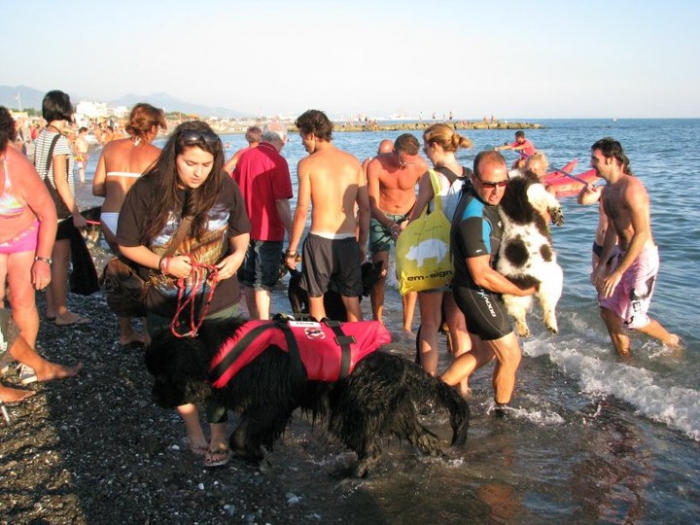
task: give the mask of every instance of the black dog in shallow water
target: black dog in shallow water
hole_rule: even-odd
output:
[[[439,454],[442,450],[439,438],[419,423],[419,411],[429,405],[448,414],[453,433],[452,445],[462,446],[466,441],[469,418],[469,408],[466,402],[451,388],[406,359],[376,350],[360,360],[350,375],[333,382],[294,379],[292,354],[275,345],[268,346],[220,388],[211,387],[210,363],[224,343],[244,322],[239,320],[205,322],[197,338],[176,338],[168,333],[154,338],[146,353],[146,364],[155,381],[153,388],[153,399],[159,406],[170,408],[189,402],[202,403],[214,395],[225,406],[241,414],[241,423],[231,436],[230,445],[234,453],[256,460],[263,459],[263,447],[271,449],[277,438],[282,434],[293,411],[299,407],[311,414],[314,421],[323,420],[329,430],[358,455],[358,462],[353,475],[364,476],[378,461],[382,452],[382,437],[392,435],[408,441],[426,454]]]
[[[292,310],[293,314],[309,313],[309,305],[308,294],[306,290],[302,289],[300,284],[302,275],[300,271],[293,269],[289,270],[290,276],[288,287],[288,297]],[[327,318],[342,321],[347,321],[347,312],[342,300],[341,294],[330,288],[324,295],[324,305]],[[361,264],[361,270],[363,290],[359,300],[369,295],[372,288],[379,279],[382,271],[382,262],[366,262]]]

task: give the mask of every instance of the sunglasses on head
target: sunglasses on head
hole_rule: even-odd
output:
[[[492,189],[502,187],[500,188],[504,188],[509,184],[509,179],[505,179],[500,181],[485,181],[475,174],[475,176],[480,182],[484,187]]]
[[[204,142],[211,147],[214,147],[221,142],[219,136],[212,132],[208,132],[196,131],[192,131],[186,131],[181,134],[181,139],[184,143],[188,145],[200,143]]]

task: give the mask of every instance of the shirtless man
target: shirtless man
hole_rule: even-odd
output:
[[[630,356],[629,329],[635,329],[670,346],[679,346],[679,336],[670,333],[658,322],[647,315],[659,266],[658,249],[654,242],[651,230],[649,197],[641,181],[624,170],[626,156],[619,142],[607,137],[596,142],[591,149],[591,167],[595,169],[597,176],[603,178],[607,183],[602,193],[603,209],[609,221],[602,252],[598,264],[590,277],[598,292],[602,318],[605,323],[615,348],[621,356]],[[614,260],[609,266],[603,263],[613,256]]]
[[[322,296],[331,283],[338,289],[348,314],[348,322],[363,320],[359,300],[362,289],[360,265],[365,258],[369,223],[369,208],[366,181],[360,162],[353,156],[336,148],[331,142],[333,125],[323,112],[316,110],[308,110],[295,120],[305,150],[310,154],[299,162],[297,170],[298,182],[298,196],[289,246],[285,254],[285,264],[293,268],[299,244],[305,227],[310,205],[312,210],[311,225],[303,249],[301,286],[308,292],[310,314],[320,321],[326,316]],[[359,222],[359,240],[356,235],[357,222]],[[354,211],[356,203],[359,209],[357,218]]]
[[[248,146],[237,150],[231,158],[224,165],[223,170],[232,175],[235,168],[242,154],[253,148],[255,148],[262,142],[262,130],[257,126],[252,126],[246,129],[245,138],[248,143]]]
[[[83,184],[85,181],[85,174],[89,157],[89,145],[85,137],[88,132],[88,128],[84,127],[80,127],[74,144],[75,146],[75,155],[79,170],[79,181]]]
[[[366,170],[371,217],[370,224],[370,251],[373,262],[382,261],[383,274],[371,290],[372,311],[374,320],[382,321],[386,276],[389,265],[389,253],[391,245],[408,223],[408,218],[416,201],[416,185],[428,168],[427,164],[419,154],[420,144],[414,136],[407,133],[399,136],[395,141],[391,152],[378,155],[367,164]],[[411,334],[417,293],[412,292],[402,296],[403,310],[403,330]]]

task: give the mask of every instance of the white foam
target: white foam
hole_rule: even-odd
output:
[[[653,371],[617,361],[611,351],[609,341],[602,345],[592,344],[588,338],[581,340],[577,338],[566,341],[551,338],[546,340],[532,340],[524,343],[524,354],[534,357],[548,355],[550,360],[565,374],[578,380],[582,393],[593,398],[601,396],[611,395],[635,407],[635,413],[664,424],[672,429],[680,431],[695,441],[700,441],[700,391],[689,388],[658,386],[662,379]],[[578,348],[586,348],[584,355]]]

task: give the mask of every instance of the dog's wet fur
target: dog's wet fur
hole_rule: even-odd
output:
[[[453,433],[452,446],[461,446],[466,443],[469,420],[469,406],[455,390],[404,358],[379,351],[372,352],[358,363],[349,377],[333,382],[303,381],[300,386],[291,379],[290,354],[275,346],[271,346],[234,376],[223,389],[214,389],[209,382],[209,363],[222,344],[245,321],[235,320],[205,322],[196,338],[177,338],[166,332],[156,336],[146,351],[146,365],[155,379],[152,391],[154,402],[162,407],[171,408],[187,403],[203,404],[212,398],[241,415],[241,422],[229,439],[231,448],[236,455],[257,461],[264,457],[264,449],[270,450],[283,432],[293,411],[299,408],[311,415],[314,423],[323,422],[328,431],[357,453],[358,462],[352,474],[362,478],[376,465],[382,455],[382,437],[393,436],[406,440],[425,454],[436,455],[443,451],[439,438],[419,422],[419,414],[429,406],[448,414]]]

